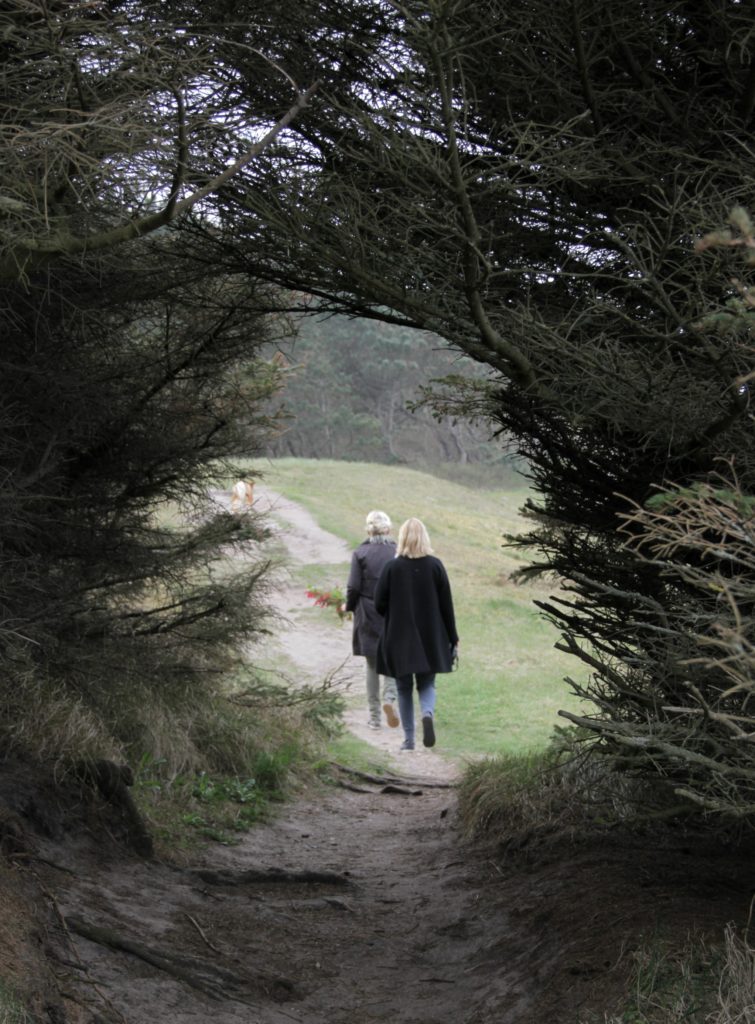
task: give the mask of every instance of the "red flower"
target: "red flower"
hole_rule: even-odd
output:
[[[314,601],[316,607],[326,608],[331,607],[335,609],[341,621],[347,618],[351,618],[351,612],[342,612],[341,609],[345,599],[341,589],[336,587],[328,591],[319,590],[318,588],[310,588],[305,591],[306,596]]]

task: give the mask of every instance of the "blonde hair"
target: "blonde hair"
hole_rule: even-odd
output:
[[[385,512],[378,510],[373,510],[368,513],[365,521],[366,530],[369,536],[385,535],[389,533],[392,525],[389,517]]]
[[[421,520],[413,517],[404,522],[399,531],[397,549],[397,555],[402,555],[409,558],[418,558],[433,554],[428,532]]]

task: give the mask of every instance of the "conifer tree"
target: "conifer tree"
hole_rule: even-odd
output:
[[[275,157],[252,168],[219,194],[226,259],[284,285],[316,295],[325,308],[386,319],[436,333],[493,371],[493,379],[474,389],[451,387],[438,397],[439,410],[482,412],[511,437],[530,466],[537,497],[532,504],[533,530],[522,542],[540,550],[531,571],[556,574],[567,589],[544,608],[563,630],[563,645],[592,669],[585,712],[575,719],[593,740],[593,750],[664,785],[678,806],[747,817],[755,810],[752,698],[753,576],[741,539],[751,537],[755,463],[751,396],[753,364],[751,272],[739,256],[752,246],[748,214],[755,84],[752,16],[747,4],[654,0],[640,5],[592,0],[553,4],[545,0],[414,0],[375,3],[359,5],[373,16],[375,34],[346,43],[335,20],[324,34],[343,45],[338,63],[319,49],[319,96]],[[291,66],[310,66],[291,44]],[[730,658],[739,666],[732,686]],[[339,3],[335,19],[351,9]]]
[[[180,32],[180,12],[170,6],[17,1],[0,12],[3,95],[0,171],[0,306],[3,322],[0,386],[0,576],[0,750],[59,758],[150,753],[157,758],[161,723],[173,717],[186,741],[169,768],[181,768],[212,734],[213,701],[227,679],[249,676],[241,652],[266,627],[266,560],[259,551],[265,525],[255,515],[235,518],[211,501],[210,488],[230,472],[230,460],[257,454],[271,425],[263,407],[279,384],[279,370],[260,355],[261,348],[288,330],[284,319],[266,313],[276,305],[268,288],[248,276],[197,264],[182,239],[187,223],[208,217],[207,198],[247,162],[256,158],[304,107],[308,97],[260,51],[249,56],[261,77],[278,77],[282,84],[265,103],[228,121],[235,87],[213,52],[213,34]],[[235,549],[244,555],[237,571],[219,570],[219,557]]]

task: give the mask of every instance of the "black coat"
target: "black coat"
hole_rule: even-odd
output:
[[[378,641],[382,631],[383,620],[376,610],[373,599],[376,584],[384,565],[395,558],[396,542],[391,539],[385,541],[377,542],[364,541],[353,553],[346,591],[346,610],[354,613],[352,641],[353,654],[375,658],[377,651]]]
[[[386,564],[382,571],[375,592],[375,607],[384,617],[384,625],[377,655],[377,665],[379,673],[394,676],[403,676],[416,673],[443,673],[452,671],[453,649],[458,643],[451,589],[444,566],[438,558],[431,555],[413,559],[401,556]]]

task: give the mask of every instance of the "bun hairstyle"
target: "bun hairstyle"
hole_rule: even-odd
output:
[[[392,524],[390,518],[385,512],[378,510],[373,510],[368,513],[365,524],[368,536],[375,536],[386,535],[390,532]]]

